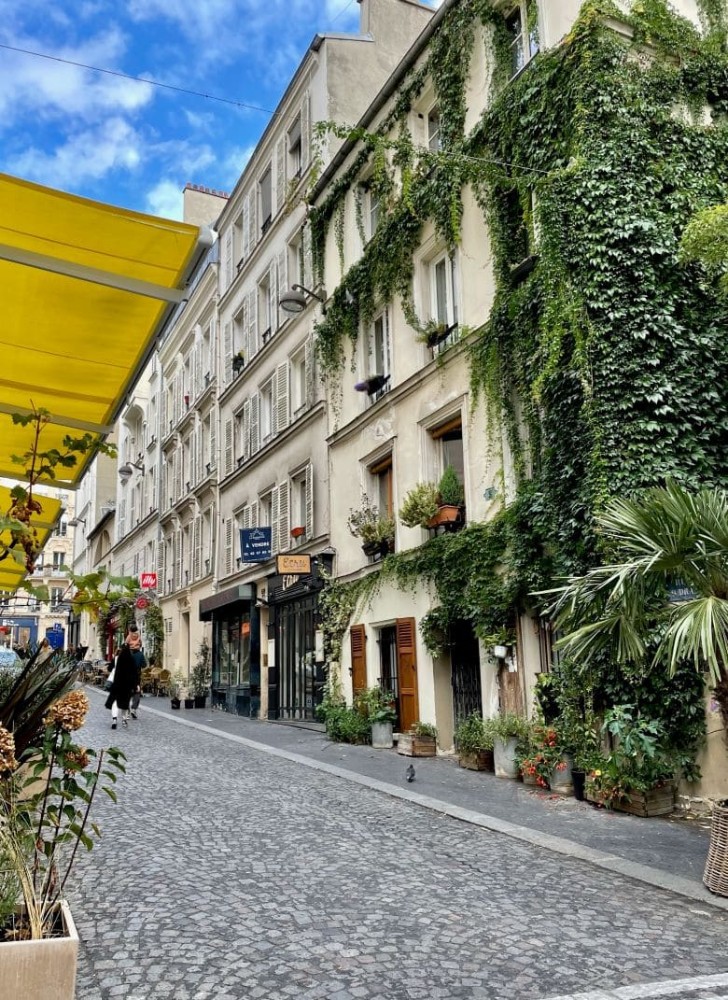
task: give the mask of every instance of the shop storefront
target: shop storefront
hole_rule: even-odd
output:
[[[254,586],[240,585],[217,594],[200,602],[199,620],[212,622],[212,676],[211,685],[212,705],[232,713],[253,718],[258,716],[260,708],[260,634],[258,612],[255,606]]]
[[[274,661],[268,668],[268,719],[315,720],[317,707],[323,699],[325,678],[322,637],[318,619],[318,596],[326,581],[320,571],[323,567],[330,573],[332,557],[327,554],[311,557],[309,572],[276,574],[268,580],[269,638],[274,643]]]

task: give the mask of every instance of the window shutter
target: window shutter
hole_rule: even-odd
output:
[[[249,201],[250,197],[248,194],[243,201],[241,225],[242,227],[242,256],[243,260],[247,259],[250,252],[250,218]]]
[[[257,244],[258,235],[257,216],[257,191],[255,188],[248,193],[248,254],[252,253]]]
[[[268,318],[269,316],[269,325],[272,334],[277,328],[278,304],[278,281],[277,258],[273,258],[269,267],[269,285],[268,289],[269,301]]]
[[[244,402],[242,410],[243,439],[242,444],[242,454],[246,460],[251,456],[251,426],[250,422],[251,416],[251,404],[249,399]]]
[[[207,541],[207,546],[206,550],[209,554],[210,563],[209,568],[210,573],[216,572],[217,563],[216,552],[216,548],[218,536],[215,505],[212,503],[209,509],[209,537]]]
[[[272,491],[271,495],[270,514],[271,542],[271,550],[274,554],[279,551],[278,525],[279,511],[279,490],[277,486]]]
[[[276,304],[277,327],[281,326],[287,317],[285,312],[280,306],[280,299],[282,294],[288,287],[287,262],[287,247],[279,252],[277,259],[277,275],[278,279],[277,288]]]
[[[259,417],[260,411],[260,398],[259,393],[254,393],[250,400],[250,425],[251,447],[251,455],[256,454],[260,447],[260,421]]]
[[[203,386],[202,359],[203,349],[203,345],[200,338],[200,334],[198,333],[193,356],[193,394],[194,398],[198,397]]]
[[[206,360],[206,371],[210,374],[211,378],[215,371],[215,361],[217,346],[217,325],[216,318],[212,317],[210,323],[210,331],[209,354]]]
[[[286,146],[287,136],[284,136],[278,140],[276,147],[276,194],[275,211],[279,212],[283,210],[286,198],[286,161],[287,153]]]
[[[126,510],[127,502],[125,497],[120,500],[119,511],[119,539],[123,538],[126,533]]]
[[[225,423],[225,453],[224,476],[230,475],[233,470],[234,458],[234,444],[233,423],[233,419],[227,419]]]
[[[192,571],[193,580],[197,580],[201,574],[201,551],[202,541],[201,537],[202,525],[202,519],[201,515],[197,514],[194,519],[193,526],[192,540],[193,548]]]
[[[419,720],[416,650],[416,624],[414,618],[402,618],[396,620],[396,635],[399,688],[400,726],[403,732],[408,731],[413,724]]]
[[[195,429],[196,470],[197,471],[196,482],[198,482],[205,478],[206,472],[204,465],[203,458],[204,453],[203,448],[203,425],[199,422]]]
[[[233,230],[230,226],[225,234],[223,242],[222,255],[223,290],[227,290],[232,283],[233,277]]]
[[[158,589],[159,593],[164,594],[166,591],[166,577],[165,573],[166,569],[166,561],[165,557],[166,551],[165,546],[165,542],[162,538],[157,547],[157,561]]]
[[[210,420],[209,454],[211,471],[217,468],[216,456],[217,438],[216,434],[217,428],[217,415],[215,411],[211,411]]]
[[[250,506],[250,527],[259,527],[259,505],[258,501],[253,501]]]
[[[195,425],[188,439],[189,457],[189,481],[191,486],[194,486],[197,482],[197,428]]]
[[[312,233],[309,225],[305,225],[302,231],[303,275],[303,285],[308,288],[313,288],[314,284],[313,267]]]
[[[245,358],[247,362],[257,353],[258,347],[258,334],[257,311],[258,297],[256,288],[249,292],[248,299],[248,309],[247,313],[248,319],[248,346],[249,356]]]
[[[290,497],[289,484],[286,480],[278,488],[278,542],[277,551],[286,551],[290,546]]]
[[[175,453],[175,480],[174,499],[176,503],[182,496],[182,468],[183,464],[182,459],[182,450],[178,447]]]
[[[315,374],[315,354],[313,337],[309,337],[305,343],[304,352],[305,399],[305,405],[309,407],[313,406],[315,399],[315,386],[314,382]]]
[[[223,374],[223,384],[227,385],[231,382],[232,378],[233,342],[232,323],[229,321],[225,323],[223,333],[223,364],[222,368]]]
[[[233,533],[234,525],[232,517],[228,517],[225,523],[225,575],[230,575],[233,570]]]
[[[314,537],[314,506],[313,483],[313,466],[310,464],[306,467],[305,480],[306,527],[306,539],[309,540]]]
[[[174,531],[174,570],[173,585],[175,590],[180,590],[182,578],[182,532],[179,528]]]
[[[167,433],[167,394],[166,389],[160,389],[160,439],[165,437]]]
[[[355,696],[366,689],[367,685],[366,654],[366,630],[363,624],[350,626],[351,665],[353,692]]]
[[[311,124],[310,95],[307,90],[304,96],[301,108],[301,154],[302,170],[308,165],[310,154],[310,132]]]
[[[290,365],[289,361],[285,361],[277,367],[275,383],[276,391],[276,398],[275,405],[276,417],[275,421],[276,427],[276,432],[279,433],[287,427],[290,421]]]

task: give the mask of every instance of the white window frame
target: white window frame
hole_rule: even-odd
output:
[[[275,430],[274,416],[275,408],[275,388],[274,379],[272,376],[260,386],[260,413],[259,417],[260,425],[260,441],[261,447],[269,441],[274,436]]]
[[[506,25],[510,29],[512,24],[515,29],[510,43],[511,57],[511,77],[516,77],[539,51],[539,46],[536,36],[528,32],[528,17],[527,0],[519,0],[506,16]]]
[[[425,116],[426,136],[428,149],[432,152],[439,152],[442,148],[441,118],[439,105],[435,104],[430,107]]]

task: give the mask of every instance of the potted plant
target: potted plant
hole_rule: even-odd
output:
[[[381,516],[378,507],[370,502],[367,495],[363,494],[361,507],[356,510],[351,510],[347,522],[349,529],[354,536],[361,539],[363,552],[369,557],[385,555],[392,550],[395,534],[395,524],[393,518],[386,516]]]
[[[674,810],[676,786],[676,756],[666,747],[664,727],[657,721],[640,717],[631,705],[619,705],[612,708],[605,716],[602,731],[603,735],[612,737],[614,748],[594,761],[598,766],[594,767],[587,777],[586,790],[587,798],[613,809],[641,816],[655,816],[669,814]]]
[[[431,349],[437,346],[449,336],[457,327],[457,323],[450,324],[433,318],[424,324],[417,339]]]
[[[397,713],[393,697],[390,692],[384,691],[378,686],[368,690],[360,701],[360,710],[365,710],[371,724],[371,746],[376,749],[389,749],[393,747],[393,726],[397,719]]]
[[[449,465],[444,471],[437,488],[437,511],[433,518],[428,522],[428,527],[434,528],[444,524],[453,524],[461,522],[464,508],[464,488],[453,466]]]
[[[456,725],[454,736],[454,743],[459,756],[459,766],[473,770],[494,771],[494,763],[493,750],[495,737],[492,720],[485,720],[477,711]]]
[[[172,709],[177,710],[181,708],[182,680],[181,675],[177,673],[171,678],[169,688]]]
[[[203,637],[198,649],[197,658],[191,674],[191,689],[194,700],[194,707],[205,709],[211,678],[210,647],[207,638]]]
[[[494,744],[494,766],[496,776],[515,779],[518,775],[516,757],[519,741],[526,739],[529,733],[529,725],[526,719],[511,713],[507,713],[493,720]]]
[[[88,700],[82,691],[73,689],[35,718],[35,734],[21,752],[9,730],[0,724],[0,903],[11,903],[0,909],[0,975],[4,1000],[28,1000],[48,996],[49,983],[53,982],[53,997],[59,1000],[74,1000],[78,937],[64,894],[80,845],[90,850],[100,830],[88,820],[96,790],[101,787],[115,801],[116,772],[124,772],[124,755],[114,747],[99,752],[75,744],[71,734],[83,725],[88,709]]]
[[[412,725],[409,732],[401,734],[397,746],[397,752],[404,755],[419,757],[434,757],[436,753],[437,728],[433,725],[419,721]]]
[[[435,484],[430,482],[422,482],[417,484],[407,493],[399,512],[399,517],[402,524],[408,527],[427,527],[432,519],[436,516],[438,508],[437,497],[437,488]]]

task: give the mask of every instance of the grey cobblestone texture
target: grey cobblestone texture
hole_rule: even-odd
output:
[[[209,998],[337,1000],[466,1000],[530,1000],[596,991],[605,992],[667,980],[686,980],[728,972],[728,916],[626,878],[439,814],[336,777],[144,711],[138,723],[112,734],[101,697],[92,694],[92,712],[83,736],[96,747],[113,742],[129,753],[128,774],[120,780],[118,807],[100,798],[95,812],[105,837],[79,864],[70,899],[82,941],[77,1000],[205,1000]]]

